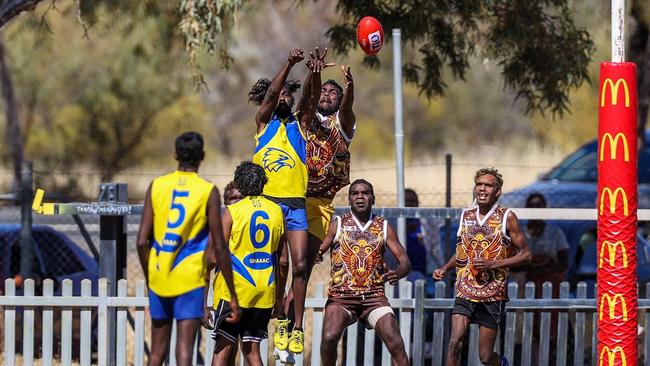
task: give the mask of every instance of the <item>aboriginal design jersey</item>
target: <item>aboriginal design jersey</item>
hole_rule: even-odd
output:
[[[284,232],[284,222],[282,210],[279,205],[270,200],[260,196],[249,196],[227,207],[232,217],[233,223],[228,244],[231,256],[234,284],[237,294],[239,306],[246,308],[270,308],[274,306],[276,281],[274,269],[277,263],[276,257],[279,241]],[[231,297],[223,276],[219,273],[215,281],[214,290],[215,298],[230,301]]]
[[[309,175],[307,197],[313,197],[333,199],[337,192],[349,183],[350,163],[350,153],[348,149],[351,139],[346,136],[340,125],[338,113],[325,117],[319,114],[310,126],[307,144],[307,164]]]
[[[337,223],[337,231],[331,251],[331,263],[330,284],[327,296],[333,297],[342,296],[365,296],[384,295],[384,258],[386,239],[387,221],[382,217],[373,215],[371,220],[362,226],[352,212],[336,217]]]
[[[205,285],[205,276],[204,253],[208,240],[207,211],[207,205],[209,197],[214,185],[203,179],[193,172],[176,171],[167,175],[154,179],[151,186],[151,200],[153,211],[153,240],[151,244],[148,266],[148,277],[150,289],[159,296],[166,297],[177,296]]]
[[[508,268],[486,269],[479,270],[472,266],[473,259],[480,258],[487,260],[499,260],[509,257],[511,241],[506,232],[506,219],[511,210],[495,205],[481,220],[478,215],[478,209],[467,209],[462,212],[457,236],[456,253],[456,270],[457,274],[456,287],[456,296],[472,301],[490,302],[492,301],[507,300],[506,288],[508,276]]]
[[[306,138],[294,114],[282,121],[274,114],[272,120],[266,125],[262,131],[255,136],[256,148],[253,158],[253,162],[263,167],[269,182],[264,187],[263,195],[279,198],[305,198],[307,187],[306,144]]]

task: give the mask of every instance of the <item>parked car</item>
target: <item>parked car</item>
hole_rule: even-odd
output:
[[[527,197],[535,191],[543,194],[550,208],[595,208],[597,196],[597,180],[598,144],[597,140],[592,140],[569,155],[547,173],[543,175],[535,182],[526,186],[503,194],[499,203],[507,207],[524,207]],[[590,294],[596,277],[596,221],[575,221],[559,220],[549,221],[559,226],[565,234],[570,245],[570,261],[566,279],[572,282],[586,281],[590,288]],[[650,146],[646,146],[638,152],[638,208],[650,209]],[[650,232],[650,222],[640,222],[637,238],[638,268],[637,274],[640,283],[650,282],[650,244],[647,239]],[[645,133],[646,140],[650,142],[650,128]]]
[[[595,207],[597,195],[597,182],[598,142],[594,139],[566,157],[562,162],[543,175],[535,182],[526,186],[503,194],[500,200],[501,204],[508,207],[524,207],[526,199],[530,193],[537,192],[541,193],[545,196],[548,206],[554,208],[591,208]],[[638,151],[638,208],[650,209],[650,144]],[[646,140],[650,142],[650,128],[645,133]]]
[[[92,293],[96,295],[99,271],[97,262],[66,235],[46,225],[34,225],[32,229],[33,239],[33,251],[32,270],[36,284],[36,295],[41,295],[43,279],[54,279],[55,287],[54,296],[61,296],[62,288],[61,284],[64,279],[69,279],[73,281],[73,295],[78,296],[81,292],[81,280],[90,279],[93,283]],[[0,295],[4,293],[4,281],[8,278],[16,278],[20,273],[20,224],[0,224]],[[34,327],[32,331],[34,342],[33,347],[37,357],[40,357],[42,342],[42,308],[36,308],[34,314]],[[15,349],[17,353],[23,353],[23,307],[16,307],[15,330]],[[71,324],[64,325],[72,328],[72,358],[78,359],[80,352],[80,324],[79,317],[75,315]],[[52,336],[55,347],[54,353],[59,354],[58,344],[61,340],[61,330],[63,326],[60,312],[55,310]],[[96,337],[96,312],[93,311],[92,338]],[[20,296],[23,292],[23,288],[17,284],[16,293]],[[4,333],[0,333],[0,342],[4,342]],[[93,348],[97,342],[92,342]]]
[[[67,279],[73,280],[73,295],[79,295],[83,278],[93,280],[93,292],[96,292],[96,284],[99,277],[99,270],[97,262],[66,235],[53,229],[52,227],[44,225],[34,225],[32,229],[33,241],[33,250],[32,271],[38,284],[44,279],[49,278],[55,280],[55,295],[60,294],[62,280]],[[8,278],[15,278],[20,272],[20,224],[0,224],[0,288],[4,294],[4,280]]]

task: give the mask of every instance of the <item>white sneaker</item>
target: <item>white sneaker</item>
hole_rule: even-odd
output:
[[[273,352],[273,356],[275,360],[279,360],[280,362],[284,364],[291,365],[295,364],[295,361],[293,353],[292,353],[287,350],[281,350],[277,348],[275,348]]]

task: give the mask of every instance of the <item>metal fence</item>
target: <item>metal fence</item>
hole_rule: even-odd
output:
[[[136,281],[133,295],[123,279],[118,284],[118,294],[115,298],[108,295],[108,282],[100,279],[97,294],[93,294],[91,280],[82,281],[81,296],[72,296],[72,281],[64,280],[60,296],[54,296],[54,285],[52,280],[43,281],[42,294],[37,294],[33,280],[25,281],[23,294],[17,295],[15,281],[9,278],[5,283],[5,295],[0,297],[1,314],[4,318],[2,363],[6,365],[31,365],[38,359],[37,363],[44,365],[62,364],[137,365],[145,365],[145,333],[148,333],[148,304],[144,281]],[[532,283],[526,285],[523,297],[513,281],[508,288],[510,298],[495,350],[505,355],[513,365],[596,365],[598,358],[596,352],[596,329],[598,313],[595,299],[587,297],[587,286],[582,282],[572,290],[567,282],[561,284],[559,298],[551,299],[552,287],[550,283],[544,283],[541,298],[535,298],[535,289]],[[402,335],[413,365],[443,365],[449,338],[449,321],[453,299],[445,296],[446,291],[444,282],[436,283],[435,298],[425,298],[424,281],[417,281],[414,290],[411,282],[401,281],[398,292],[393,286],[387,286],[387,295],[396,311]],[[385,346],[380,346],[373,330],[367,330],[357,324],[349,327],[340,346],[340,363],[344,365],[390,365],[390,356]],[[323,309],[325,302],[322,283],[315,283],[316,296],[307,299],[306,308],[310,310],[311,326],[305,330],[312,335],[303,357],[296,357],[296,365],[320,365],[320,336],[323,326]],[[208,330],[202,329],[202,338],[195,351],[194,364],[209,363],[214,345]],[[480,365],[478,357],[478,327],[471,325],[463,365]],[[116,351],[114,357],[108,354],[108,314],[110,309],[117,309]],[[639,346],[640,364],[649,365],[650,338],[640,327]],[[640,325],[649,324],[650,288],[648,284],[645,298],[639,300]],[[262,344],[263,358],[271,364],[268,341]],[[127,311],[132,311],[135,319],[134,330],[129,329],[127,322]],[[174,365],[174,341],[173,337],[169,364]]]
[[[13,253],[0,251],[0,258],[11,263],[8,281],[0,284],[10,286],[0,298],[0,305],[8,306],[0,315],[4,316],[5,332],[9,332],[9,323],[14,324],[14,350],[19,350],[19,364],[32,364],[24,360],[39,356],[47,366],[50,353],[55,355],[55,363],[70,364],[68,360],[77,360],[82,364],[98,363],[100,359],[100,307],[103,300],[106,312],[118,309],[118,328],[124,324],[128,314],[135,314],[134,328],[118,329],[117,342],[126,342],[126,360],[137,365],[144,356],[140,349],[149,338],[146,296],[139,290],[143,277],[134,247],[139,215],[126,216],[126,225],[128,240],[127,278],[131,287],[124,284],[119,296],[113,298],[106,293],[104,301],[95,281],[89,290],[84,290],[78,280],[72,286],[62,282],[50,284],[46,280],[32,291],[39,296],[18,296],[10,295],[18,258]],[[499,341],[499,349],[518,365],[535,365],[539,364],[570,365],[594,364],[595,320],[595,300],[582,298],[550,300],[520,299],[512,295],[503,335]],[[425,298],[416,286],[414,298],[409,295],[410,287],[398,290],[401,298],[391,300],[398,312],[402,331],[415,364],[438,365],[445,356],[448,339],[450,299],[438,294],[440,284],[435,288],[436,298]],[[313,272],[308,295],[306,319],[307,333],[305,339],[307,344],[304,364],[318,364],[323,299],[322,286],[317,283],[328,278],[329,266],[320,264]],[[340,359],[347,365],[366,364],[389,364],[388,352],[381,349],[372,331],[354,328],[346,336]],[[71,216],[45,216],[35,215],[33,224],[47,224],[71,237],[78,246],[91,252],[89,241],[98,244],[99,215]],[[569,210],[553,209],[516,209],[519,218],[571,220],[596,220],[596,209]],[[456,218],[461,209],[413,208],[409,209],[377,208],[376,212],[389,218],[402,216],[435,219],[439,225],[447,218]],[[556,309],[559,314],[558,326],[552,320],[551,335],[562,334],[562,316],[568,316],[565,344],[554,342],[544,346],[537,334],[543,334],[545,314],[537,315],[533,309]],[[52,264],[43,259],[44,274],[54,273],[51,268],[63,268],[59,262],[69,262],[66,255],[42,253]],[[211,343],[205,332],[196,353],[196,364],[210,360]],[[470,365],[478,364],[476,351],[477,333],[475,328],[471,333],[467,355]],[[0,207],[0,222],[11,222],[10,217],[18,217],[16,208]],[[0,364],[8,364],[14,353],[5,351],[0,358]],[[650,220],[650,210],[639,210],[639,220]],[[581,291],[579,287],[568,293],[569,298],[579,296]],[[644,339],[641,355],[650,351]],[[87,316],[90,314],[90,331],[84,331],[87,327]],[[641,299],[640,304],[643,312],[648,303]],[[29,294],[29,281],[22,290]],[[25,321],[31,320],[32,327],[25,327]],[[4,337],[5,350],[11,350]],[[70,330],[64,330],[62,325],[71,325]],[[49,306],[44,300],[59,304]],[[137,321],[138,316],[145,318],[142,322]],[[514,333],[507,332],[513,325]],[[576,357],[575,349],[582,350]],[[126,331],[127,337],[120,336]],[[41,294],[52,299],[44,299]]]

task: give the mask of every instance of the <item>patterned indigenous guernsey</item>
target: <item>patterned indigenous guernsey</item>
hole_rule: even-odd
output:
[[[253,162],[263,167],[269,182],[264,187],[263,195],[279,198],[304,198],[307,190],[306,143],[306,138],[295,115],[291,115],[289,118],[281,120],[274,114],[272,120],[266,125],[262,131],[255,136],[256,148],[253,158]]]
[[[481,258],[488,260],[497,260],[509,257],[511,240],[506,234],[506,218],[511,210],[495,205],[481,220],[478,215],[478,209],[467,209],[462,212],[457,238],[456,253],[456,269],[457,273],[456,288],[456,297],[463,298],[471,301],[490,302],[494,301],[507,300],[506,288],[508,276],[508,268],[478,270],[472,266],[472,259]]]
[[[362,296],[366,297],[375,296],[384,296],[384,283],[382,278],[384,273],[384,259],[387,227],[387,221],[382,217],[373,215],[371,220],[363,227],[352,212],[336,217],[337,223],[337,231],[332,248],[331,257],[331,279],[328,293],[328,297]]]
[[[350,158],[348,147],[351,140],[341,128],[337,113],[326,117],[319,114],[311,125],[307,146],[307,164],[309,175],[307,197],[315,197],[332,199],[341,188],[349,184]]]
[[[205,278],[204,251],[208,242],[207,205],[209,196],[215,185],[203,179],[193,172],[176,171],[167,175],[156,178],[151,184],[151,200],[153,211],[153,223],[154,233],[151,245],[148,267],[150,289],[159,296],[168,297],[177,296],[201,287],[205,286]]]
[[[249,196],[234,204],[227,206],[233,220],[229,243],[233,272],[234,283],[237,293],[239,305],[243,308],[270,308],[274,306],[276,284],[274,274],[275,257],[280,239],[284,232],[284,224],[282,211],[279,205],[270,200],[260,196]],[[223,277],[220,273],[214,283],[215,298],[230,301],[231,297]],[[219,301],[214,301],[216,306]]]

